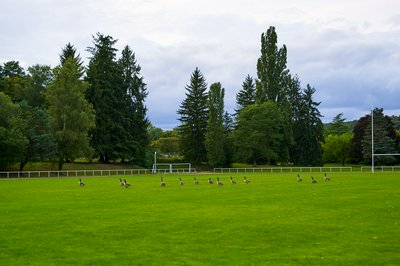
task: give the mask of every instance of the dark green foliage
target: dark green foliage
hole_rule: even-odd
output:
[[[147,93],[146,85],[140,75],[141,68],[137,61],[133,52],[128,45],[122,50],[122,56],[118,63],[122,70],[123,83],[123,87],[125,90],[125,100],[126,102],[123,107],[125,108],[125,119],[121,121],[125,132],[123,138],[120,142],[125,150],[122,159],[127,158],[133,163],[137,165],[145,165],[145,159],[146,148],[149,143],[149,138],[147,130],[149,123],[146,116],[147,109],[144,103]]]
[[[99,33],[93,39],[94,47],[89,47],[88,50],[92,55],[89,64],[87,75],[87,79],[90,84],[90,88],[87,94],[88,99],[94,106],[96,113],[96,127],[92,132],[92,144],[101,161],[106,162],[119,159],[123,161],[127,160],[131,163],[138,165],[144,165],[146,161],[146,150],[149,140],[147,131],[148,121],[146,115],[147,109],[143,103],[147,95],[146,86],[140,74],[141,67],[137,63],[135,55],[128,45],[123,49],[121,58],[116,61],[116,49],[113,47],[117,41],[110,36],[106,36]]]
[[[26,101],[20,103],[21,112],[27,126],[26,126],[24,130],[24,134],[29,142],[28,146],[25,152],[24,156],[21,161],[19,170],[22,171],[26,163],[30,161],[43,161],[51,158],[56,155],[57,147],[56,141],[54,137],[51,133],[48,116],[47,109],[43,109],[38,107],[33,107],[29,105]]]
[[[3,92],[11,98],[14,103],[20,100],[18,96],[22,90],[26,87],[26,75],[24,69],[20,66],[18,61],[10,61],[4,63],[1,69],[0,78],[0,92]]]
[[[65,47],[63,48],[61,53],[60,56],[60,64],[63,65],[68,59],[72,59],[76,60],[76,62],[81,68],[82,64],[82,61],[79,54],[77,54],[77,50],[71,43],[67,43]]]
[[[374,147],[374,154],[391,154],[399,152],[398,147],[399,141],[397,137],[396,131],[390,117],[384,115],[382,108],[375,108],[373,111],[373,125]],[[361,145],[364,162],[371,162],[372,146],[372,133],[371,116],[368,117],[369,122],[366,126],[364,133],[363,139],[361,141]],[[379,156],[375,157],[377,164],[392,164],[397,161],[398,158],[391,156]]]
[[[236,98],[236,102],[237,106],[236,113],[239,113],[241,109],[242,109],[248,106],[255,103],[255,92],[256,94],[255,84],[253,78],[249,75],[247,75],[242,85],[242,89],[237,93]]]
[[[205,138],[205,147],[206,145],[208,164],[212,167],[223,166],[225,161],[225,156],[224,147],[225,142],[224,121],[224,98],[225,92],[224,88],[222,88],[220,82],[211,84],[208,96],[208,107],[209,113],[207,125],[207,130]]]
[[[46,108],[45,103],[44,94],[49,84],[53,81],[54,77],[51,67],[46,65],[35,65],[28,68],[28,73],[29,73],[26,77],[26,84],[18,93],[16,99],[19,101],[25,100],[33,107]]]
[[[205,79],[200,71],[197,67],[192,74],[190,84],[186,86],[187,94],[186,92],[186,97],[181,104],[177,113],[180,115],[179,121],[182,123],[179,127],[180,135],[181,151],[184,158],[195,165],[206,161],[207,158],[205,146],[205,138],[208,116],[208,110],[207,103],[208,97],[206,92],[207,86]]]
[[[285,44],[282,48],[277,49],[277,35],[275,31],[275,27],[271,26],[265,33],[262,33],[261,40],[261,55],[257,62],[257,74],[258,78],[256,81],[256,102],[261,103],[269,100],[271,101],[281,103],[285,97],[284,88],[285,76],[290,72],[286,68],[286,60],[287,52]]]
[[[394,125],[394,127],[396,130],[400,130],[400,116],[391,116],[391,119]]]
[[[269,101],[262,104],[258,104],[250,105],[243,109],[239,114],[237,123],[237,127],[234,133],[234,143],[236,150],[235,156],[238,161],[256,164],[267,163],[272,163],[279,159],[281,143],[283,141],[284,117],[278,106],[273,102]]]
[[[321,115],[317,107],[321,104],[313,101],[313,94],[315,93],[315,89],[308,84],[301,97],[302,103],[298,111],[298,116],[294,123],[293,130],[295,147],[292,151],[292,160],[295,165],[310,166],[317,166],[322,165],[322,150],[321,143],[323,139],[323,125],[321,119]]]
[[[333,134],[338,135],[340,135],[351,131],[348,124],[345,122],[346,118],[343,118],[343,113],[340,113],[334,117],[333,121],[326,126],[325,131],[325,135]]]
[[[370,122],[370,116],[366,115],[368,116],[361,117],[358,121],[353,128],[352,133],[352,138],[350,142],[349,154],[350,160],[351,162],[356,163],[360,163],[363,161],[362,148],[362,144],[367,126]]]
[[[118,50],[113,47],[117,41],[110,36],[106,36],[102,34],[98,33],[93,38],[94,47],[89,47],[87,50],[92,54],[87,71],[87,80],[90,85],[87,95],[88,100],[94,107],[96,114],[96,126],[91,133],[91,144],[97,154],[102,162],[108,162],[120,158],[125,151],[123,144],[119,141],[124,139],[125,130],[121,121],[124,120],[125,113],[123,108],[126,102],[125,93],[123,86],[122,70],[119,66],[116,60],[116,51]]]
[[[3,170],[8,166],[14,163],[21,161],[23,157],[28,144],[28,139],[23,135],[24,130],[27,126],[24,120],[23,121],[21,110],[17,104],[12,103],[11,98],[2,92],[0,92],[0,161],[0,169]]]

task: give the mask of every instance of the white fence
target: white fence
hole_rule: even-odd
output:
[[[321,172],[319,173],[326,172],[351,172],[353,171],[352,167],[273,167],[271,168],[214,168],[214,173],[299,173],[306,172],[310,173],[315,172]]]
[[[4,172],[0,172],[0,178],[24,178],[59,177],[77,177],[100,176],[116,176],[135,175],[139,175],[154,174],[154,169],[117,169],[115,170],[74,170],[52,171],[18,171]],[[180,168],[182,169],[172,169],[172,173],[192,173],[197,172],[195,168],[186,169]],[[156,173],[165,174],[170,173],[170,169],[157,169]]]
[[[400,172],[400,166],[375,166],[374,169],[375,172]],[[361,172],[371,172],[372,168],[371,166],[364,166],[366,167],[361,167]]]

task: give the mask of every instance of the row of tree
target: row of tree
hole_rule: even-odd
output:
[[[224,102],[225,90],[220,82],[214,82],[209,86],[199,68],[195,69],[186,88],[186,97],[181,103],[177,111],[180,123],[176,129],[166,132],[151,126],[146,116],[147,109],[144,103],[147,96],[147,88],[140,73],[141,69],[130,47],[126,45],[117,59],[116,39],[99,33],[93,37],[93,45],[87,48],[90,54],[88,65],[84,67],[75,47],[68,43],[61,51],[59,65],[54,68],[44,65],[35,65],[28,68],[27,72],[15,61],[5,62],[0,68],[0,170],[16,162],[20,162],[20,171],[28,161],[58,158],[60,170],[64,162],[73,160],[78,157],[97,158],[102,162],[120,161],[142,166],[150,165],[152,152],[156,150],[198,165],[205,162],[212,167],[228,165],[232,162],[243,162],[255,164],[290,164],[306,166],[316,166],[326,162],[347,162],[364,163],[371,160],[371,119],[368,115],[360,119],[352,130],[346,126],[342,113],[338,115],[325,131],[318,108],[320,103],[313,101],[315,89],[308,84],[302,89],[298,76],[292,74],[287,67],[287,50],[285,45],[278,47],[275,27],[270,27],[261,37],[261,50],[257,65],[257,79],[247,75],[236,97],[237,107],[233,115],[225,111]],[[400,151],[399,133],[394,129],[392,120],[383,114],[383,109],[374,109],[374,131],[375,153],[396,153]],[[379,157],[380,163],[394,163],[399,157]]]
[[[147,128],[149,123],[146,115],[147,109],[144,103],[147,93],[146,85],[140,75],[140,68],[130,47],[125,45],[120,58],[116,58],[115,39],[98,33],[93,39],[93,46],[87,48],[91,55],[88,66],[84,68],[75,47],[69,43],[63,49],[60,55],[60,64],[52,70],[50,66],[36,65],[28,68],[27,74],[17,61],[6,62],[0,68],[0,105],[2,111],[0,117],[0,147],[1,151],[0,168],[3,169],[12,163],[20,162],[20,171],[28,161],[41,160],[57,157],[60,170],[64,162],[73,160],[78,157],[99,158],[103,163],[117,160],[126,161],[143,166],[146,156],[146,150],[149,142]]]
[[[233,160],[256,164],[263,163],[272,164],[278,162],[310,166],[322,164],[322,152],[323,126],[318,108],[319,104],[313,100],[315,89],[308,85],[302,90],[298,77],[291,74],[286,65],[287,60],[286,56],[287,52],[285,44],[279,49],[277,45],[277,35],[274,27],[270,27],[261,37],[261,54],[257,64],[257,79],[247,76],[236,98],[237,106],[236,113],[231,117],[224,109],[224,89],[219,82],[211,84],[209,90],[205,78],[197,67],[191,77],[190,83],[186,88],[186,97],[181,104],[178,112],[181,124],[179,128],[181,149],[184,158],[196,164],[207,161],[210,166],[220,166],[228,164]]]
[[[372,153],[377,154],[400,154],[400,130],[396,130],[394,122],[398,117],[390,117],[384,114],[383,109],[376,107],[373,111],[373,116],[369,114],[362,117],[357,121],[351,130],[346,123],[342,113],[337,115],[327,127],[323,144],[323,160],[327,163],[340,163],[343,165],[347,162],[361,164],[370,164],[372,159]],[[400,156],[388,155],[375,156],[375,163],[382,165],[400,163]],[[373,140],[373,151],[372,148],[372,138]]]

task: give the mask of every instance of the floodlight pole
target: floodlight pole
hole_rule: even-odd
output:
[[[371,156],[372,160],[371,165],[371,170],[373,174],[374,172],[374,130],[373,113],[373,109],[372,107],[371,116],[371,153],[372,151]]]

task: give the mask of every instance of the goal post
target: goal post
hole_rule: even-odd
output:
[[[374,173],[375,165],[375,157],[380,156],[400,156],[400,153],[375,153],[374,148],[374,108],[372,108],[371,113],[371,172]]]
[[[154,163],[152,169],[152,170],[154,174],[158,172],[159,173],[172,173],[181,171],[190,173],[194,171],[194,170],[191,165],[191,163]]]

